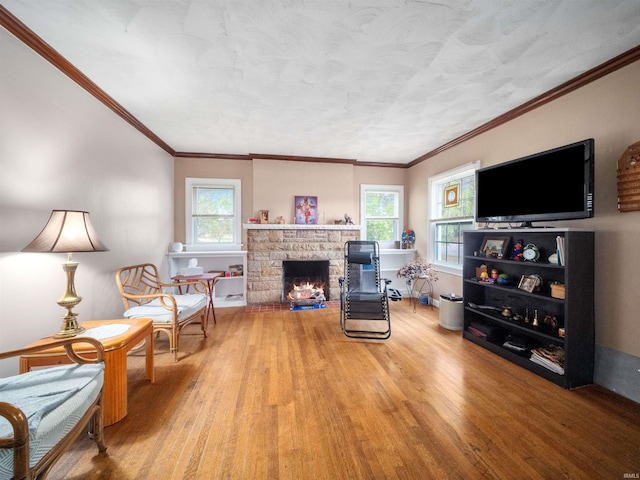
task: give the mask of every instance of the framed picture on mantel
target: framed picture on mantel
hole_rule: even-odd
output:
[[[318,223],[318,201],[317,196],[295,196],[294,209],[295,224],[305,224],[314,225]]]

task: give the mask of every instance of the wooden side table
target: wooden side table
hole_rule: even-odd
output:
[[[145,351],[145,378],[154,383],[154,337],[152,320],[146,317],[138,319],[100,320],[82,322],[79,324],[88,330],[103,326],[126,324],[131,326],[126,332],[112,337],[100,339],[105,349],[105,380],[103,396],[104,400],[104,422],[105,426],[113,424],[124,418],[127,414],[127,353],[146,338]],[[30,371],[33,367],[48,366],[72,363],[61,348],[54,348],[33,354],[20,356],[20,374]],[[76,351],[86,353],[92,351],[91,345],[77,345]],[[46,337],[28,346],[34,346],[51,341],[51,337]]]

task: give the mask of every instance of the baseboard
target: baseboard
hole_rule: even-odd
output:
[[[634,401],[640,403],[640,358],[600,345],[595,344],[595,353],[594,382],[595,383]]]

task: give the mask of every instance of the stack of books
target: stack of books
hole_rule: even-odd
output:
[[[565,353],[564,349],[560,346],[554,345],[550,345],[547,347],[543,347],[532,349],[532,355],[530,358],[531,361],[544,367],[560,375],[564,375]]]

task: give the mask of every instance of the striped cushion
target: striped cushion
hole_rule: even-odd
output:
[[[124,314],[124,318],[151,318],[154,323],[169,323],[173,321],[173,316],[172,311],[165,309],[161,304],[160,299],[155,299],[147,304],[129,308]],[[174,295],[178,310],[178,321],[188,318],[201,309],[206,307],[207,303],[207,296],[203,294],[187,294],[183,295]]]
[[[30,431],[29,465],[32,467],[75,426],[91,404],[96,400],[104,384],[104,364],[74,365],[59,366],[54,369],[74,369],[93,376],[88,381],[82,380],[83,386],[71,396],[62,403],[43,415],[34,431]],[[13,477],[13,450],[3,448],[0,452],[0,479]],[[42,369],[17,376],[18,377],[28,377],[33,374],[41,374]],[[42,384],[43,388],[46,389],[46,384]],[[0,401],[4,400],[0,394]]]

